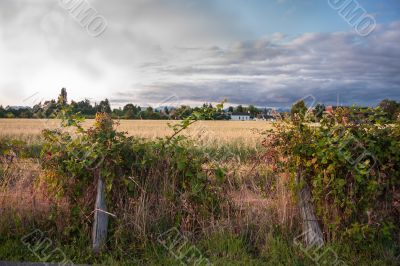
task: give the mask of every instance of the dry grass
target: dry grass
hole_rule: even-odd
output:
[[[45,220],[51,209],[51,203],[48,197],[41,191],[34,187],[34,183],[40,172],[40,166],[37,161],[29,159],[30,160],[23,159],[17,160],[10,164],[0,164],[0,229],[2,232],[12,229],[13,233],[18,233],[14,230],[19,230],[16,221],[21,223],[19,227],[20,229],[32,222],[33,219],[41,220]],[[8,228],[6,230],[2,227]]]
[[[260,132],[271,128],[271,123],[263,121],[199,121],[190,127],[185,133],[186,134],[203,143],[216,144],[237,143],[244,144],[247,146],[254,147],[259,144],[262,137]],[[59,120],[35,119],[0,119],[0,137],[5,136],[22,139],[28,141],[39,139],[42,129],[53,129],[59,126]],[[169,123],[176,123],[176,121],[130,120],[119,120],[118,130],[128,132],[129,135],[152,139],[160,137],[170,136],[173,131],[168,126]],[[93,124],[93,120],[87,120],[84,125],[88,127]]]
[[[294,226],[298,222],[296,218],[298,214],[289,185],[289,180],[287,176],[279,176],[272,172],[269,166],[262,163],[255,166],[253,163],[239,163],[233,161],[222,164],[228,169],[226,182],[221,188],[221,197],[226,199],[222,220],[212,222],[213,226],[208,225],[203,228],[205,233],[222,228],[231,232],[243,232],[253,225],[262,238],[266,232],[270,230],[272,225],[280,225],[282,229],[292,230]],[[43,221],[50,215],[51,207],[57,205],[63,212],[68,213],[68,204],[60,204],[46,194],[45,190],[36,181],[41,172],[40,166],[36,160],[17,160],[11,164],[5,165],[0,165],[3,177],[0,181],[0,217],[14,217],[26,224],[34,220]],[[164,208],[155,208],[150,205],[159,202],[159,198],[153,198],[147,193],[134,200],[125,201],[124,196],[117,204],[125,210],[120,218],[120,222],[138,237],[145,237],[148,232],[148,224],[156,220]],[[0,219],[0,231],[5,226],[16,230],[14,222]],[[65,228],[65,219],[60,216],[57,223],[59,228]]]

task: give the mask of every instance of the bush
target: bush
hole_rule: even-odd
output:
[[[122,132],[116,132],[113,122],[108,114],[97,113],[94,127],[85,130],[81,126],[82,119],[64,112],[63,126],[75,126],[75,133],[63,130],[46,130],[44,134],[45,142],[42,154],[43,173],[39,181],[58,201],[59,205],[66,202],[70,208],[70,213],[62,215],[62,222],[58,221],[59,229],[66,237],[77,237],[82,234],[89,234],[93,211],[97,178],[99,172],[104,180],[106,189],[107,210],[116,217],[111,223],[111,241],[131,243],[146,243],[147,239],[172,227],[177,227],[183,232],[191,236],[197,235],[218,215],[220,201],[213,183],[216,175],[221,176],[221,169],[202,170],[202,165],[206,162],[206,158],[199,155],[188,140],[177,135],[192,123],[189,119],[182,122],[181,126],[176,126],[174,137],[149,141],[133,137],[128,137]],[[60,220],[59,212],[54,218]]]
[[[295,191],[306,184],[310,187],[318,218],[323,226],[325,237],[329,240],[351,239],[360,248],[366,247],[370,244],[377,241],[389,244],[399,243],[398,235],[399,231],[400,175],[400,124],[387,124],[375,110],[368,110],[369,117],[354,110],[344,109],[339,109],[333,114],[326,114],[319,125],[313,125],[305,119],[299,118],[293,120],[285,120],[281,123],[276,123],[276,130],[270,133],[267,142],[272,145],[277,153],[273,156],[275,161],[283,166],[283,171],[289,170],[292,175],[294,185],[296,173],[301,170],[303,176],[298,185],[294,187]]]

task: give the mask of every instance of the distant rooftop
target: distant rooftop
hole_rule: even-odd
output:
[[[230,115],[241,116],[250,116],[250,114],[249,113],[241,112],[234,112]]]
[[[6,110],[14,110],[27,109],[31,109],[31,107],[27,106],[8,106],[7,105]]]

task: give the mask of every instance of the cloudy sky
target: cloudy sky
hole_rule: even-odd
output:
[[[78,4],[85,0],[0,0],[0,105],[32,105],[43,99],[56,98],[61,88],[66,86],[70,99],[79,100],[87,98],[95,102],[107,97],[115,107],[131,102],[143,105],[199,104],[205,102],[217,102],[227,98],[230,104],[253,104],[259,106],[286,106],[298,99],[312,95],[317,101],[329,104],[336,103],[338,95],[341,104],[375,105],[384,98],[400,99],[400,0],[358,0],[358,2],[377,22],[376,29],[364,38],[330,5],[328,0],[104,0],[89,0],[81,6],[86,5],[101,18],[92,24],[92,30],[78,18],[71,7],[74,1]],[[97,25],[102,33],[97,37],[92,34]]]

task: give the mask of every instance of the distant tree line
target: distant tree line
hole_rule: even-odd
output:
[[[184,119],[190,116],[193,112],[198,111],[201,107],[192,107],[185,105],[178,107],[164,107],[160,108],[144,107],[130,103],[121,108],[112,109],[108,99],[103,100],[98,103],[93,104],[87,99],[77,102],[73,100],[68,104],[67,92],[65,88],[62,88],[57,100],[50,100],[36,104],[32,107],[4,107],[0,105],[0,118],[56,118],[59,111],[64,107],[68,106],[73,112],[78,113],[87,118],[93,118],[97,112],[102,112],[110,114],[114,119],[132,119],[155,120],[177,120]],[[238,114],[247,114],[252,118],[269,119],[273,118],[271,115],[271,109],[265,109],[258,108],[253,105],[245,106],[239,105],[237,106],[230,106],[226,109],[219,112],[214,115],[213,119],[218,120],[230,120],[230,114],[240,113]],[[381,102],[378,107],[390,121],[396,120],[400,114],[400,102],[386,99]],[[299,101],[292,106],[291,115],[297,113],[303,116],[308,110],[304,101]],[[321,118],[326,109],[325,105],[321,104],[317,104],[313,109],[316,119]],[[205,103],[202,107],[206,107],[213,108],[212,104]]]
[[[200,107],[192,107],[185,105],[178,107],[164,107],[156,109],[152,107],[142,107],[130,103],[121,108],[112,109],[108,99],[103,100],[98,103],[91,104],[91,102],[87,99],[77,102],[73,100],[68,104],[67,91],[63,87],[56,101],[53,99],[36,104],[32,107],[26,107],[22,106],[12,107],[8,106],[5,108],[0,105],[0,118],[36,118],[40,119],[47,118],[56,118],[58,113],[65,107],[69,107],[74,113],[78,113],[87,118],[94,118],[97,112],[102,112],[110,114],[114,119],[137,119],[160,120],[175,120],[184,119],[190,116],[192,113],[201,109]],[[229,107],[229,111],[225,110],[215,114],[213,119],[218,120],[226,120],[230,119],[229,112],[245,112],[255,116],[262,112],[253,106],[245,107],[239,106],[237,107]],[[213,108],[212,104],[205,104],[201,107]]]
[[[378,106],[374,109],[365,107],[340,107],[343,109],[351,109],[355,110],[354,114],[358,115],[359,120],[363,118],[361,117],[366,117],[371,114],[372,111],[375,114],[379,114],[380,117],[384,118],[388,121],[395,121],[400,119],[400,103],[393,100],[385,99],[380,102]],[[299,101],[292,105],[291,109],[290,114],[293,118],[296,114],[303,118],[306,114],[306,113],[311,111],[316,123],[323,117],[324,112],[329,111],[325,105],[320,103],[316,105],[310,110],[306,105],[304,101]],[[333,112],[336,107],[331,107]]]
[[[400,102],[397,102],[393,100],[385,99],[379,104],[380,109],[384,112],[388,120],[395,121],[393,120],[400,119]]]

